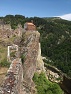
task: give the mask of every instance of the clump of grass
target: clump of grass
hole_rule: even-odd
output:
[[[25,59],[25,54],[22,54],[21,57],[22,65],[24,63]]]
[[[0,61],[3,61],[7,56],[7,47],[5,47],[1,45],[0,46]]]
[[[5,59],[0,62],[0,67],[9,67],[10,66],[10,62],[7,61],[7,59]]]
[[[10,53],[11,58],[12,57],[16,57],[15,53],[16,55],[16,51],[14,51]]]
[[[0,52],[3,53],[5,51],[2,49],[0,49]]]

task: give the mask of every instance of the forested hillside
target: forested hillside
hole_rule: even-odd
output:
[[[41,37],[40,42],[41,40],[42,55],[47,57],[47,61],[46,59],[45,62],[57,67],[57,68],[61,70],[69,76],[71,77],[71,22],[69,21],[64,20],[60,19],[56,19],[52,18],[54,19],[47,20],[47,24],[45,24],[43,28],[42,28],[40,32],[41,32]]]
[[[40,32],[41,32],[41,37],[40,42],[41,40],[42,55],[47,57],[47,61],[46,59],[45,62],[57,67],[57,68],[61,70],[65,73],[69,75],[71,78],[71,23],[70,21],[66,21],[61,19],[49,19],[51,20],[47,20],[47,24],[45,24],[43,28],[42,28]]]
[[[7,15],[4,17],[0,17],[0,19],[3,19],[4,23],[9,24],[11,24],[11,26],[14,30],[17,26],[19,22],[20,25],[21,23],[23,28],[25,22],[30,21],[34,20],[33,21],[33,23],[37,26],[37,30],[40,32],[41,36],[40,40],[41,44],[42,55],[47,57],[47,61],[46,59],[45,62],[52,65],[57,67],[57,68],[61,70],[65,73],[71,77],[71,21],[61,20],[63,19],[57,18],[47,18],[31,17],[30,18],[20,15]]]

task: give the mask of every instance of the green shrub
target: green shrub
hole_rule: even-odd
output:
[[[53,83],[48,80],[47,79],[44,73],[39,74],[37,73],[36,72],[33,78],[34,83],[35,82],[37,90],[37,94],[63,94],[63,92],[59,86],[58,84],[54,83]]]
[[[22,63],[24,63],[25,58],[25,54],[23,54],[22,53],[21,58]]]
[[[17,51],[14,51],[10,53],[11,58],[12,57],[17,57],[15,56],[16,52]]]
[[[8,62],[5,58],[4,60],[0,62],[0,66],[3,67],[9,67],[10,66],[10,62]]]

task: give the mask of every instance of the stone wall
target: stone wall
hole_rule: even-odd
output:
[[[31,22],[26,22],[24,25],[24,29],[27,31],[36,31],[36,26]]]
[[[4,81],[0,89],[0,94],[21,94],[21,87],[23,79],[23,71],[22,66],[21,59],[18,58],[13,61],[12,62],[6,76]]]

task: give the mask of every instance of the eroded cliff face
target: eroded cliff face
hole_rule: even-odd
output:
[[[28,93],[27,92],[23,90],[24,92],[24,94],[31,94],[35,94],[35,89],[34,91],[35,87],[34,89],[35,85],[32,79],[34,75],[34,74],[36,71],[39,72],[44,71],[44,64],[41,57],[41,49],[39,41],[40,35],[41,34],[37,31],[32,31],[34,32],[28,31],[30,32],[25,32],[24,37],[24,41],[20,42],[22,43],[20,44],[24,46],[22,47],[21,45],[21,50],[21,54],[24,54],[25,57],[23,63],[23,81],[24,87],[25,87],[29,88],[30,92]]]

